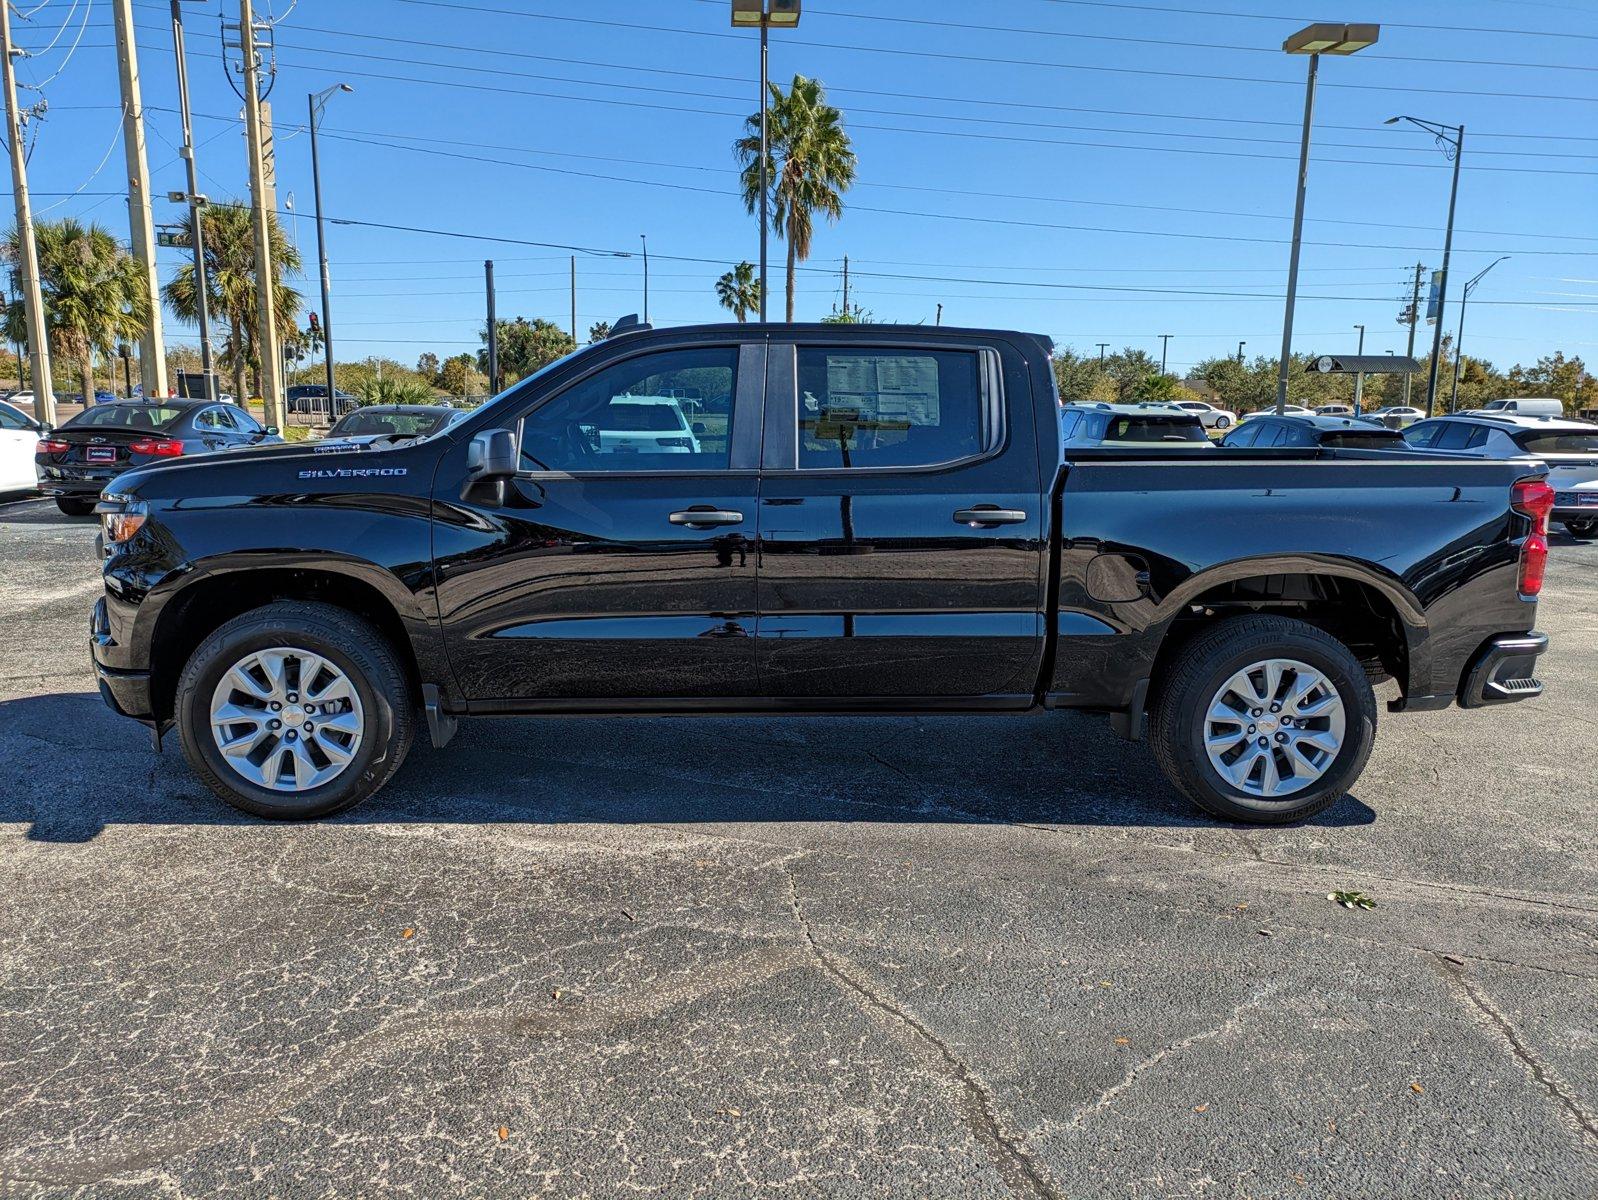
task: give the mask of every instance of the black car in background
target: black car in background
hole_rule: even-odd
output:
[[[127,470],[176,458],[283,442],[275,427],[262,427],[249,412],[230,404],[169,398],[155,403],[128,402],[100,405],[87,409],[40,440],[35,458],[40,491],[54,496],[61,511],[71,516],[91,513],[105,484]]]
[[[1398,430],[1377,425],[1353,417],[1310,415],[1262,415],[1250,419],[1222,438],[1219,444],[1224,447],[1272,448],[1276,447],[1378,450],[1406,450],[1405,436]]]
[[[467,417],[469,411],[442,405],[373,405],[353,409],[340,418],[328,431],[327,438],[362,436],[428,437]]]

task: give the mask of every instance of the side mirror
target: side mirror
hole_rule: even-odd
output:
[[[705,423],[701,421],[694,421],[691,428],[693,433],[697,436],[704,436],[707,432],[707,427]]]
[[[469,443],[466,470],[468,482],[478,482],[509,478],[516,473],[518,453],[515,436],[511,430],[498,429],[476,434]]]
[[[278,436],[280,433],[280,429],[276,426],[266,426],[264,432],[269,436]]]

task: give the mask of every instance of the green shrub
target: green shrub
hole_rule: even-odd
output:
[[[362,405],[404,405],[431,404],[436,400],[434,390],[415,378],[398,378],[368,379],[358,384],[355,394]]]

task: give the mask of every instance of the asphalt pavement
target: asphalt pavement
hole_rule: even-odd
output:
[[[104,709],[87,666],[86,614],[99,590],[91,520],[64,519],[46,501],[0,501],[0,1196],[319,1197],[323,1196],[1264,1197],[1595,1197],[1598,1184],[1598,547],[1557,535],[1539,625],[1552,636],[1543,699],[1501,710],[1386,716],[1358,792],[1306,826],[1267,830],[1219,825],[1195,813],[1163,782],[1144,747],[1121,744],[1093,717],[467,721],[446,751],[420,746],[384,793],[334,822],[273,825],[238,816],[198,785],[173,745],[157,756],[143,730]],[[1377,907],[1350,911],[1326,899],[1331,890],[1365,891]]]

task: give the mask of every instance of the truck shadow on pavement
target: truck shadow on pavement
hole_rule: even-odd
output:
[[[1164,782],[1145,747],[1119,741],[1098,718],[1063,711],[1022,716],[490,719],[466,721],[447,749],[434,751],[421,733],[404,766],[382,792],[332,821],[354,825],[384,823],[672,824],[759,822],[971,823],[1197,828],[1216,826]],[[260,825],[222,803],[190,772],[174,734],[157,755],[144,729],[110,712],[95,693],[37,695],[0,702],[0,822],[28,824],[30,840],[85,843],[112,824]],[[1307,824],[1331,828],[1371,824],[1376,813],[1351,795]]]

